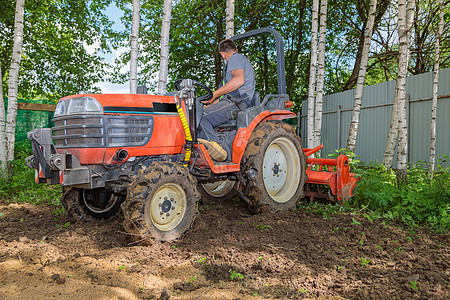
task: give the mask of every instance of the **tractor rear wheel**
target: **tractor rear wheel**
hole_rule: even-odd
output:
[[[73,222],[80,221],[92,221],[108,219],[117,215],[119,211],[121,203],[125,198],[121,195],[100,189],[89,189],[69,188],[65,188],[61,197],[60,196],[60,201],[69,217]]]
[[[215,202],[221,203],[228,200],[232,199],[237,193],[237,189],[238,183],[235,181],[227,179],[223,179],[225,180],[220,180],[212,182],[198,183],[198,189],[200,193],[202,198],[202,202],[206,204],[208,203]]]
[[[303,189],[306,179],[306,157],[303,152],[301,139],[296,135],[293,127],[288,124],[278,121],[268,121],[260,124],[256,127],[250,138],[241,163],[241,171],[243,176],[248,179],[244,192],[255,207],[257,211],[264,206],[267,206],[270,212],[285,211],[295,208],[299,199],[304,198]]]
[[[197,180],[189,173],[188,169],[178,164],[167,162],[155,163],[145,170],[141,170],[134,178],[127,191],[127,198],[122,205],[122,209],[124,214],[124,227],[127,232],[130,233],[135,241],[142,244],[149,244],[151,240],[162,241],[171,241],[180,238],[186,231],[190,230],[193,222],[198,213],[198,202],[200,198],[200,194],[197,190]]]

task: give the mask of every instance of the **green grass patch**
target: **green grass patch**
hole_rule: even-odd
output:
[[[0,199],[7,203],[22,202],[28,202],[34,204],[51,203],[49,204],[60,205],[59,201],[59,197],[61,194],[61,186],[55,185],[39,184],[35,183],[35,171],[27,167],[24,162],[24,159],[28,156],[32,154],[29,143],[20,143],[15,146],[15,159],[12,161],[14,173],[12,178],[0,178]]]

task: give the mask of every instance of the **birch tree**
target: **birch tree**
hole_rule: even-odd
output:
[[[439,26],[437,31],[435,34],[435,56],[434,61],[433,84],[432,106],[431,113],[431,127],[430,138],[431,136],[430,147],[429,170],[430,172],[434,171],[435,160],[436,142],[436,114],[438,94],[438,82],[439,78],[440,58],[440,42],[444,27],[444,7],[443,0],[438,0],[439,10]]]
[[[405,10],[405,0],[399,0],[399,25],[398,29],[399,43],[399,57],[398,86],[398,128],[399,132],[398,137],[397,164],[398,169],[397,176],[398,184],[401,185],[406,181],[407,171],[407,155],[408,147],[407,149],[408,139],[407,117],[406,115],[407,111],[406,92],[406,79],[408,64],[409,52],[410,32],[413,22],[415,7],[415,0],[408,0],[407,6]]]
[[[408,9],[406,9],[406,0],[401,0],[399,3],[398,15],[399,14],[398,23],[399,21],[398,31],[400,47],[399,50],[399,72],[397,77],[393,103],[390,124],[387,141],[383,158],[383,164],[389,169],[393,167],[394,154],[399,134],[399,113],[400,106],[399,95],[403,93],[406,98],[406,75],[408,63],[410,55],[409,43],[411,35],[411,30],[414,18],[414,9],[410,7],[416,3],[412,0],[408,1]],[[406,101],[404,101],[402,105],[404,106],[404,119],[406,116]],[[403,16],[400,15],[400,6],[402,4]],[[400,65],[403,65],[404,69],[400,70]],[[406,127],[406,119],[405,120],[404,124]],[[403,86],[401,91],[400,89],[402,84]],[[408,11],[405,13],[405,9]]]
[[[319,39],[317,73],[317,81],[315,107],[314,134],[314,147],[317,147],[321,142],[322,115],[323,91],[324,82],[325,58],[325,43],[326,31],[327,9],[327,0],[321,0],[320,16]]]
[[[226,5],[226,38],[229,38],[233,36],[234,34],[234,26],[235,6],[235,0],[227,0]]]
[[[158,87],[158,94],[162,95],[166,93],[167,89],[168,67],[169,45],[170,28],[172,0],[164,0],[163,14],[161,32],[161,42],[160,61],[160,65]]]
[[[376,14],[377,0],[371,0],[370,3],[367,25],[365,32],[364,43],[363,47],[360,67],[358,76],[354,102],[352,116],[347,144],[347,149],[353,152],[355,151],[356,141],[358,129],[359,120],[361,109],[363,94],[364,86],[366,75],[370,46],[373,32],[374,22]]]
[[[130,94],[137,94],[137,76],[138,54],[138,47],[139,49],[138,40],[139,36],[140,18],[140,0],[133,0],[132,28],[131,37],[130,36],[131,42],[131,46],[130,69]]]
[[[3,93],[3,76],[2,71],[0,66],[0,178],[5,177],[6,173],[7,172],[3,172],[3,170],[7,169],[6,162],[6,151],[5,130],[5,109]]]
[[[18,85],[19,70],[22,57],[23,42],[24,10],[25,0],[17,0],[15,13],[14,38],[14,42],[11,63],[9,74],[8,89],[8,106],[5,130],[6,154],[6,161],[8,162],[14,160],[14,152],[15,134],[17,111]],[[2,126],[1,130],[3,130]]]
[[[309,78],[308,101],[307,126],[307,138],[308,136],[307,147],[310,148],[314,148],[314,118],[315,100],[316,78],[317,56],[317,50],[318,48],[317,39],[319,20],[318,13],[319,15],[319,0],[313,0],[312,16],[311,37],[310,74]]]

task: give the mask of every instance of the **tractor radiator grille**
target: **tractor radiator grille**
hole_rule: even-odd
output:
[[[96,115],[72,115],[54,118],[55,127],[52,128],[53,132],[53,139],[56,148],[82,148],[105,147],[120,147],[141,146],[146,144],[150,139],[153,128],[153,116],[136,116]]]

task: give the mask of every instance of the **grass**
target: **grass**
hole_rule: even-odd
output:
[[[450,169],[448,156],[443,155],[438,159],[435,171],[430,174],[425,163],[410,165],[407,171],[408,177],[406,184],[398,187],[395,171],[386,169],[383,165],[376,163],[371,163],[367,165],[355,165],[356,159],[350,164],[354,167],[351,171],[357,174],[361,179],[358,183],[356,194],[343,206],[335,204],[315,202],[311,204],[300,203],[298,209],[304,210],[308,214],[312,212],[322,215],[325,219],[334,214],[339,214],[343,212],[349,212],[362,218],[353,217],[351,222],[352,226],[359,226],[364,219],[371,223],[375,220],[380,220],[384,224],[390,221],[400,221],[404,223],[411,233],[420,228],[426,229],[434,233],[448,233],[450,229]],[[337,231],[341,228],[336,228],[332,231]],[[407,240],[412,242],[412,237]]]
[[[8,203],[21,202],[27,202],[38,205],[44,203],[52,204],[56,206],[60,206],[59,199],[61,192],[61,188],[59,185],[35,184],[35,171],[27,167],[24,162],[24,159],[31,154],[30,146],[25,143],[18,143],[15,148],[15,159],[12,161],[14,173],[12,178],[0,178],[0,198]]]

